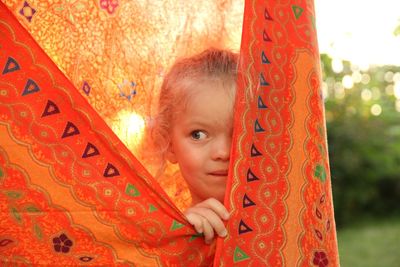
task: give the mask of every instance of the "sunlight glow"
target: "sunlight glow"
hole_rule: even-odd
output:
[[[117,117],[117,121],[113,125],[113,130],[118,136],[125,144],[128,148],[134,151],[140,143],[144,135],[145,121],[143,117],[134,112],[129,112],[124,110],[119,113]]]
[[[378,104],[374,104],[371,108],[371,114],[375,116],[379,116],[382,112],[382,107]]]
[[[396,37],[393,33],[399,22],[400,1],[387,0],[373,1],[349,0],[315,0],[316,20],[320,52],[328,54],[334,59],[348,60],[359,66],[361,70],[366,70],[371,65],[400,65],[400,36]]]
[[[394,95],[399,101],[400,97],[400,82],[396,82],[394,86]]]
[[[347,75],[345,75],[342,80],[342,81],[344,88],[349,89],[353,88],[354,84],[352,77],[353,76]]]
[[[361,93],[361,97],[364,101],[368,101],[372,99],[372,93],[369,89],[365,88],[367,89],[363,89]]]
[[[343,64],[342,60],[338,59],[332,59],[332,63],[331,64],[332,70],[336,73],[340,73],[342,72],[344,67]]]

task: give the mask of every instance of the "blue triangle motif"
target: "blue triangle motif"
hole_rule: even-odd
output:
[[[263,65],[264,64],[270,64],[271,63],[266,56],[264,52],[265,51],[262,51],[262,55],[261,56]]]
[[[3,75],[9,73],[19,70],[20,70],[20,67],[18,63],[14,58],[10,57],[8,57],[7,61],[2,73]]]
[[[267,107],[264,103],[260,95],[258,98],[258,108],[261,109],[266,109]]]
[[[261,126],[258,121],[258,120],[257,118],[254,125],[254,129],[256,133],[260,132],[264,132],[265,131]]]
[[[24,96],[30,94],[35,93],[39,91],[40,91],[40,89],[36,82],[31,79],[28,79],[23,92],[22,91],[22,96]]]
[[[260,74],[260,86],[268,86],[269,84],[265,79],[264,75],[261,73]]]

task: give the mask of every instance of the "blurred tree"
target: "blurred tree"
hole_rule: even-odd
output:
[[[335,62],[326,55],[321,55],[323,74],[329,149],[336,220],[339,227],[350,223],[355,220],[364,218],[368,216],[385,216],[400,213],[398,206],[400,198],[400,99],[400,67],[392,66],[372,67],[364,71],[348,62]]]

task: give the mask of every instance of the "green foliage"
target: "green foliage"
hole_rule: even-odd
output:
[[[323,78],[327,95],[325,100],[328,134],[328,140],[336,221],[339,227],[358,219],[367,215],[383,216],[400,212],[398,208],[400,197],[400,103],[396,98],[396,79],[400,90],[400,67],[390,66],[374,67],[363,71],[347,62],[343,62],[342,72],[336,73],[331,70],[332,60],[327,56],[322,54]],[[344,89],[345,79],[353,81],[353,86],[349,85]]]
[[[376,220],[369,220],[360,224],[354,225],[338,231],[338,242],[340,262],[342,267],[356,267],[360,266],[365,267],[399,267],[400,255],[398,252],[398,247],[400,240],[400,218],[390,218],[392,219]]]

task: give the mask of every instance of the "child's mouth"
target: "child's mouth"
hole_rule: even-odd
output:
[[[212,172],[211,172],[208,174],[215,176],[226,176],[228,175],[228,171],[226,170],[220,170]]]

